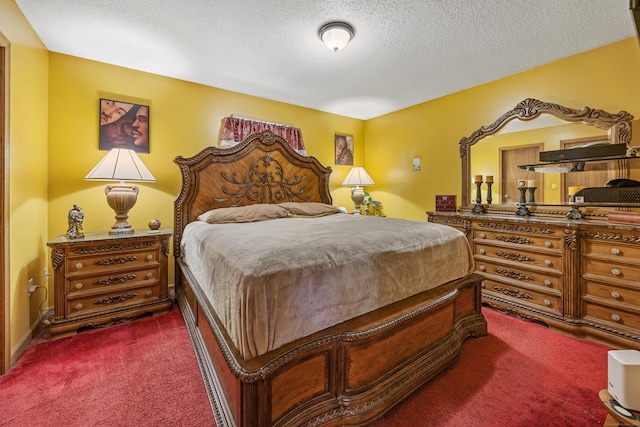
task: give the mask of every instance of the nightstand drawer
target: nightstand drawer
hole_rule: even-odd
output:
[[[66,293],[68,297],[79,295],[89,292],[113,292],[114,289],[126,289],[135,287],[152,285],[159,281],[160,271],[159,266],[155,267],[128,271],[109,271],[98,275],[69,277],[66,281]]]
[[[67,316],[75,316],[98,312],[111,311],[124,307],[141,303],[141,302],[158,300],[160,286],[156,285],[130,289],[123,289],[118,292],[88,294],[77,298],[68,298],[66,304]]]
[[[137,251],[129,251],[121,253],[103,253],[95,255],[86,256],[70,256],[65,261],[66,265],[67,277],[79,274],[86,275],[95,274],[100,272],[138,268],[150,265],[158,265],[159,251],[158,247],[149,249]]]

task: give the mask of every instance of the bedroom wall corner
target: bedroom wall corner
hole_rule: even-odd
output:
[[[47,307],[47,301],[43,301],[46,294],[41,288],[29,298],[27,290],[27,280],[33,277],[35,285],[44,285],[43,269],[48,265],[48,252],[45,244],[48,238],[47,227],[47,151],[48,145],[47,134],[48,124],[47,111],[48,89],[48,52],[13,0],[0,0],[0,31],[10,42],[9,65],[9,136],[8,140],[9,176],[8,261],[5,266],[9,271],[9,301],[1,301],[8,308],[11,359],[12,363],[19,357],[29,343],[32,329],[39,321],[39,306]]]

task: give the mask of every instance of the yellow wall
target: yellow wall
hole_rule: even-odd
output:
[[[634,37],[545,65],[499,80],[461,91],[457,93],[367,121],[365,125],[366,150],[365,165],[376,184],[371,190],[373,197],[383,202],[386,215],[425,221],[425,211],[435,210],[435,194],[457,194],[459,205],[461,194],[461,163],[459,155],[459,142],[481,126],[493,123],[499,116],[515,107],[519,102],[527,98],[534,98],[574,108],[588,106],[614,113],[624,109],[636,117],[640,115],[640,49]],[[412,172],[411,159],[416,155],[422,157],[422,172]]]
[[[154,183],[141,184],[137,205],[129,212],[129,223],[136,228],[145,228],[151,218],[158,218],[164,226],[173,227],[173,203],[179,191],[181,181],[178,167],[172,161],[178,155],[193,156],[206,146],[216,145],[222,118],[233,113],[248,117],[289,124],[301,128],[307,153],[317,157],[324,165],[334,165],[334,132],[342,132],[355,135],[355,162],[364,163],[364,125],[363,121],[232,92],[59,54],[51,53],[49,67],[49,237],[64,234],[67,228],[67,213],[74,204],[81,206],[85,212],[84,231],[107,230],[114,222],[114,212],[107,206],[104,191],[105,182],[84,181],[84,177],[107,152],[98,150],[99,114],[99,99],[102,97],[150,105],[150,153],[139,155],[158,181]],[[330,183],[335,205],[348,206],[352,204],[348,190],[340,186],[349,171],[350,166],[335,166]]]
[[[18,348],[29,342],[31,326],[38,320],[38,307],[45,295],[41,288],[30,299],[27,293],[27,280],[32,277],[35,283],[42,285],[44,281],[43,270],[48,264],[48,252],[45,244],[48,238],[47,223],[48,206],[47,185],[47,143],[48,53],[15,4],[13,0],[0,0],[0,31],[10,43],[9,96],[9,160],[10,164],[9,189],[9,281],[6,285],[10,294],[8,308],[10,319],[9,323],[10,351],[14,356]]]

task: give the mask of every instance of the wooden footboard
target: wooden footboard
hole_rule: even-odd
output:
[[[177,297],[194,346],[218,426],[281,426],[360,425],[371,421],[384,413],[454,360],[460,351],[462,341],[469,336],[486,336],[486,323],[481,313],[480,275],[473,274],[330,328],[249,361],[243,361],[187,267],[179,261],[176,282]]]

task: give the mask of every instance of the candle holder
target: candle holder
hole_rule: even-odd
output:
[[[476,203],[472,209],[472,213],[476,214],[485,213],[486,213],[486,210],[482,204],[481,188],[482,182],[480,181],[476,181],[475,183],[477,187],[476,198]]]
[[[537,188],[538,187],[530,187],[526,188],[529,190],[529,202],[530,204],[534,204],[536,203],[535,200],[534,193]]]
[[[531,213],[526,204],[526,195],[527,187],[517,187],[520,192],[520,197],[519,206],[517,210],[516,211],[516,215],[521,216],[529,216]]]
[[[491,204],[492,200],[492,189],[493,182],[488,182],[486,183],[488,188],[487,191],[487,204]]]

